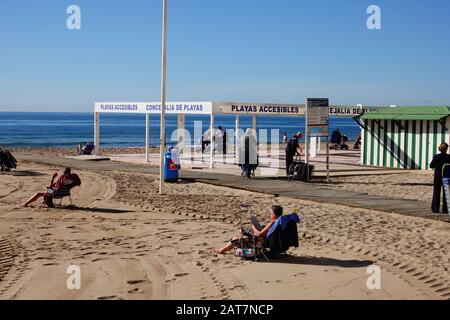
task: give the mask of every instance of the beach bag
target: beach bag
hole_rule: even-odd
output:
[[[294,160],[290,168],[289,173],[289,178],[293,180],[307,182],[307,181],[311,181],[315,167],[314,165],[308,165],[304,162],[300,160]],[[308,166],[309,168],[309,179],[308,176]]]

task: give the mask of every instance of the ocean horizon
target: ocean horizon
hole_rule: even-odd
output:
[[[93,141],[94,129],[94,118],[93,113],[59,112],[0,112],[0,148],[27,147],[50,147],[61,148],[74,147],[79,144]],[[145,114],[101,114],[100,139],[101,147],[145,147]],[[270,129],[279,129],[279,140],[286,132],[290,137],[297,132],[305,130],[305,122],[303,117],[288,117],[258,116],[258,129],[267,129],[270,140]],[[357,138],[360,133],[360,129],[357,123],[351,118],[332,118],[330,120],[330,132],[338,128],[352,140]],[[186,115],[186,128],[191,134],[191,143],[195,144],[194,137],[194,121],[201,121],[203,133],[209,128],[210,122],[208,115],[200,116]],[[160,139],[160,117],[156,115],[150,115],[150,145],[158,147]],[[216,115],[215,120],[215,126],[221,125],[224,129],[235,129],[235,117],[231,115]],[[167,139],[168,144],[175,143],[170,139],[172,134],[177,128],[177,115],[167,115],[166,121]],[[240,128],[244,130],[252,127],[252,116],[240,116]]]

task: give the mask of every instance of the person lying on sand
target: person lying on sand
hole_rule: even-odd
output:
[[[269,234],[272,227],[283,214],[283,208],[277,205],[273,205],[270,210],[270,214],[271,222],[267,225],[261,228],[257,228],[253,223],[251,230],[247,230],[243,233],[251,237],[254,236],[261,238],[265,238]],[[218,254],[224,254],[228,253],[232,251],[239,246],[239,242],[241,238],[241,236],[234,238],[223,247],[219,249],[214,249],[213,251]]]
[[[39,198],[48,196],[48,197],[52,198],[54,193],[61,188],[69,186],[72,187],[81,186],[81,181],[78,175],[71,173],[71,168],[66,168],[61,176],[56,181],[54,180],[58,177],[58,173],[54,173],[52,177],[50,186],[48,187],[46,192],[39,192],[30,198],[26,203],[22,204],[22,206],[27,207],[32,203],[38,200]]]

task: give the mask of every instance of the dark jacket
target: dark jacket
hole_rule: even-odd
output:
[[[277,226],[270,236],[266,237],[264,244],[265,248],[269,249],[268,256],[273,257],[281,253],[285,252],[291,247],[299,247],[298,235],[297,222],[293,221],[289,221],[286,225],[284,229],[281,225]]]
[[[337,130],[333,131],[333,132],[331,136],[330,142],[333,144],[341,144],[342,140],[342,134]]]
[[[442,184],[442,170],[444,165],[446,164],[450,164],[450,155],[445,153],[441,153],[434,156],[432,162],[430,163],[430,167],[431,169],[435,169],[434,179],[434,183],[441,184]]]
[[[290,139],[285,149],[286,155],[293,156],[297,153],[297,149],[299,148],[299,140],[298,138],[294,136],[294,137]]]

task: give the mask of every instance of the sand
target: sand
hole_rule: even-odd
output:
[[[17,172],[0,175],[0,299],[293,299],[450,299],[450,253],[450,225],[442,222],[341,206],[281,198],[195,183],[169,185],[168,195],[158,196],[156,176],[119,172],[78,172],[83,182],[82,186],[74,191],[72,198],[75,208],[44,209],[39,203],[30,208],[23,208],[18,205],[47,183],[56,168],[33,164],[22,164]],[[299,228],[301,247],[289,250],[289,256],[270,263],[243,261],[231,255],[220,256],[210,253],[210,249],[222,245],[239,231],[239,204],[247,204],[250,209],[243,214],[245,220],[253,213],[266,222],[268,206],[275,203],[283,205],[287,211],[296,211],[302,216],[302,223]],[[373,264],[379,265],[382,272],[382,290],[370,290],[367,286],[367,267]],[[78,265],[81,271],[81,290],[68,290],[66,283],[69,276],[66,272],[69,265]]]
[[[433,171],[425,171],[415,170],[398,174],[376,175],[370,175],[363,177],[359,176],[337,177],[333,177],[330,184],[326,186],[333,188],[350,191],[367,193],[371,195],[375,195],[393,198],[416,200],[430,202],[431,205],[433,190]]]

